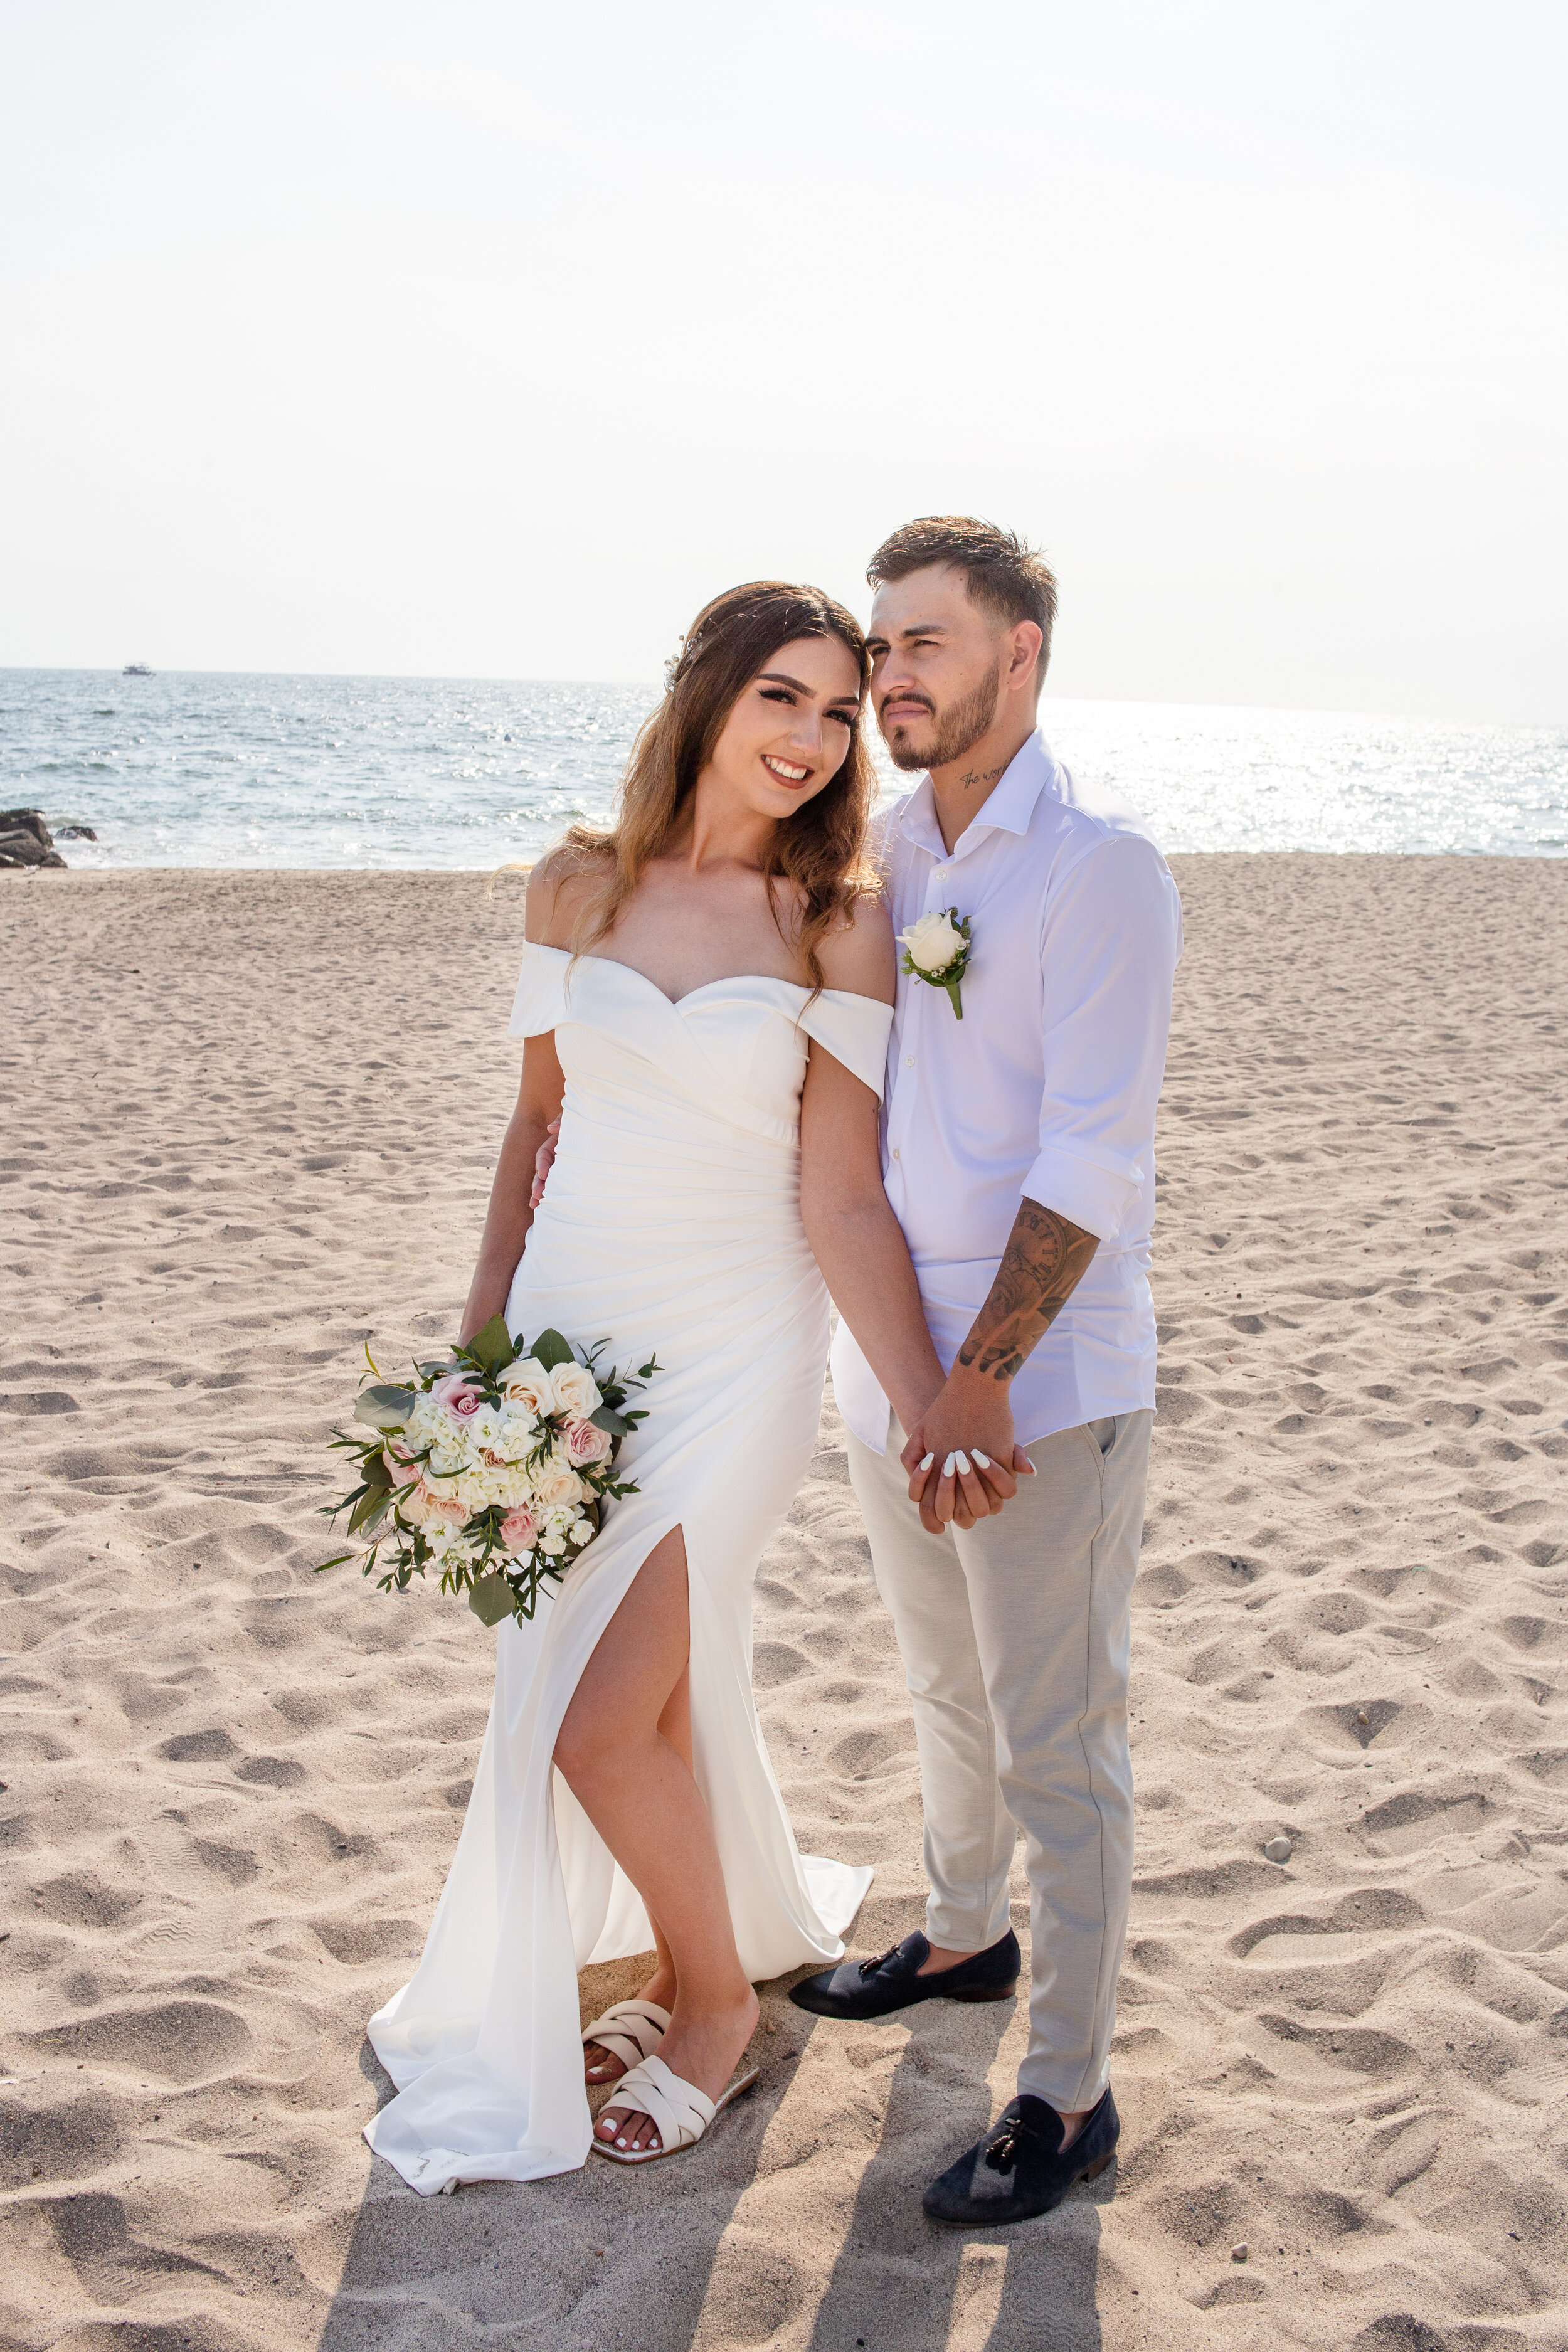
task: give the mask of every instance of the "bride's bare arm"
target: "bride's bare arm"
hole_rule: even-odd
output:
[[[923,1316],[916,1279],[903,1235],[887,1200],[881,1178],[877,1097],[814,1041],[801,1106],[801,1208],[806,1235],[838,1311],[852,1331],[904,1430],[918,1426],[944,1380]]]
[[[504,1307],[533,1215],[531,1201],[535,1160],[552,1123],[560,1118],[565,1082],[552,1033],[526,1039],[520,1093],[501,1145],[476,1266],[458,1336],[466,1341]],[[530,877],[525,932],[530,940],[556,944],[552,935],[560,924],[557,861],[553,856],[538,866]]]
[[[881,1176],[878,1098],[873,1091],[813,1040],[801,1105],[801,1211],[805,1232],[835,1304],[854,1335],[904,1429],[914,1428],[942,1384],[943,1374],[922,1313],[917,1282],[904,1237],[888,1202]],[[871,902],[822,946],[822,961],[828,985],[888,1003],[894,999],[895,961],[890,921],[879,903]]]
[[[466,1341],[504,1307],[534,1213],[530,1202],[535,1156],[544,1140],[548,1124],[560,1116],[564,1079],[552,1033],[526,1040],[522,1076],[518,1099],[504,1136],[493,1183],[476,1267],[464,1311],[459,1337]]]

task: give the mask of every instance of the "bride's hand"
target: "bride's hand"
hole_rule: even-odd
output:
[[[542,1202],[549,1175],[554,1160],[562,1119],[558,1115],[546,1128],[544,1141],[541,1144],[536,1154],[529,1202],[530,1211],[536,1210]]]
[[[901,1462],[910,1477],[910,1497],[919,1505],[922,1525],[931,1532],[940,1532],[950,1521],[965,1529],[983,1517],[998,1513],[1016,1493],[1018,1477],[1036,1475],[1025,1451],[1016,1445],[1008,1386],[956,1369],[902,1448]]]

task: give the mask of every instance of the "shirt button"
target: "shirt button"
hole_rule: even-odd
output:
[[[915,1066],[915,1057],[911,1055],[905,1056],[905,1067],[912,1069]]]
[[[891,1153],[891,1158],[896,1160],[900,1159],[900,1155],[899,1148],[893,1147]]]

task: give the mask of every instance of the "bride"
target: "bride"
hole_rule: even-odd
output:
[[[501,1624],[494,1702],[458,1849],[416,1974],[369,2028],[399,2093],[366,2128],[371,2146],[426,2194],[470,2179],[532,2179],[580,2167],[590,2150],[628,2163],[689,2147],[755,2073],[737,2072],[759,2017],[753,1981],[835,1958],[872,1874],[798,1853],[756,1718],[751,1679],[752,1583],[761,1552],[790,1506],[816,1440],[826,1352],[828,1287],[907,1428],[942,1384],[906,1248],[881,1187],[877,1123],[896,971],[891,929],[862,856],[874,775],[858,730],[869,665],[852,616],[816,590],[760,582],[728,592],[700,613],[629,761],[612,833],[576,826],[532,874],[512,1033],[525,1039],[521,1094],[502,1147],[463,1328],[465,1338],[501,1310],[514,1337],[552,1326],[624,1366],[659,1359],[617,1468],[637,1486],[531,1624]],[[657,1965],[640,1992],[579,2033],[576,1969],[654,1948]],[[535,1153],[559,1117],[558,1150],[543,1204],[529,1209]],[[618,2090],[594,2126],[586,2090],[612,2083]]]

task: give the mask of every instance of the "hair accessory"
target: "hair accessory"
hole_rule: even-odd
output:
[[[671,694],[689,667],[698,656],[702,649],[703,638],[700,635],[690,638],[684,637],[679,640],[677,653],[667,661],[664,673],[666,692]]]

